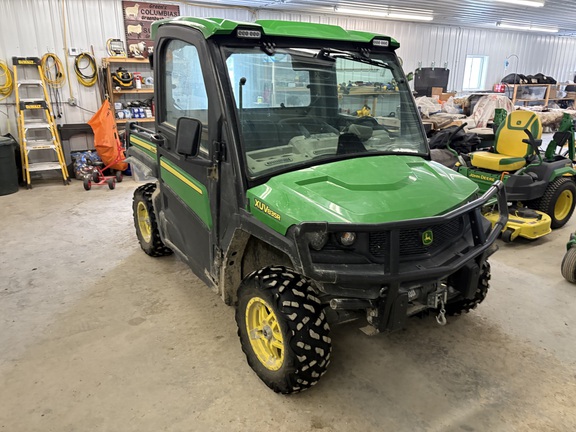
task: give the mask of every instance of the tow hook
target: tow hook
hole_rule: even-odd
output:
[[[441,299],[440,302],[440,309],[438,315],[436,316],[436,320],[439,325],[442,326],[446,325],[447,321],[446,319],[445,312],[446,312],[444,306],[445,306],[444,301],[444,299]]]
[[[435,318],[438,324],[442,326],[446,325],[447,322],[446,317],[445,303],[446,305],[448,291],[446,285],[443,284],[441,288],[435,292],[430,294],[429,295],[427,301],[429,308],[440,310],[439,311]]]

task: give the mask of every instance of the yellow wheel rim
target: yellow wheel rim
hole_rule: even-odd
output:
[[[152,236],[152,232],[150,218],[149,213],[146,206],[144,202],[140,201],[137,206],[137,219],[140,232],[144,241],[148,243],[151,241]]]
[[[564,190],[558,198],[555,205],[554,210],[554,216],[556,220],[561,220],[565,219],[568,215],[571,209],[574,199],[572,191],[568,190]]]
[[[245,315],[247,332],[253,350],[260,362],[269,370],[275,371],[281,368],[284,358],[284,346],[281,328],[276,315],[266,301],[258,297],[254,297],[247,304]]]

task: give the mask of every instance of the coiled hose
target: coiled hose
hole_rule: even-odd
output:
[[[49,85],[54,88],[58,88],[62,87],[65,81],[65,76],[63,64],[57,55],[53,53],[46,53],[41,60],[41,68],[43,76],[44,81]]]
[[[12,93],[14,88],[13,81],[12,73],[9,68],[5,61],[0,60],[0,80],[4,79],[4,83],[0,85],[0,101],[8,98]]]
[[[97,66],[94,58],[90,53],[84,52],[75,57],[74,67],[77,78],[79,82],[83,85],[87,87],[91,87],[96,83],[98,78],[97,73]],[[81,62],[86,59],[88,63],[82,67]],[[91,73],[84,73],[84,69],[85,70],[89,68],[91,69]]]

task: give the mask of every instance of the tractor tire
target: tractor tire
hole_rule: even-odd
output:
[[[316,384],[321,376],[325,374],[330,361],[331,349],[330,329],[320,301],[310,283],[300,275],[285,267],[267,267],[252,273],[245,278],[239,287],[236,317],[240,342],[248,363],[262,381],[275,392],[285,394],[293,394],[307,389]]]
[[[490,269],[490,265],[488,261],[486,261],[482,266],[481,272],[479,277],[478,286],[473,299],[468,299],[464,298],[460,295],[453,299],[448,301],[445,307],[447,316],[457,316],[463,313],[467,313],[471,310],[476,308],[486,297],[489,287],[489,283],[491,276]]]
[[[535,209],[543,212],[547,214],[551,217],[551,228],[555,229],[564,226],[571,217],[575,207],[576,201],[576,184],[572,178],[566,177],[559,177],[548,185],[543,196],[535,202]]]
[[[156,188],[156,184],[148,183],[137,188],[134,193],[133,200],[133,215],[137,236],[140,244],[145,253],[153,257],[157,257],[169,255],[173,253],[161,240],[152,202],[152,195]]]
[[[561,267],[561,271],[562,275],[567,281],[572,283],[576,283],[576,248],[572,247],[566,253],[562,261]]]

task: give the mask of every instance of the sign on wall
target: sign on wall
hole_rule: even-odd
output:
[[[176,17],[180,15],[179,6],[135,1],[122,1],[127,49],[128,57],[140,57],[147,58],[152,51],[154,42],[151,38],[151,24],[157,20]]]

